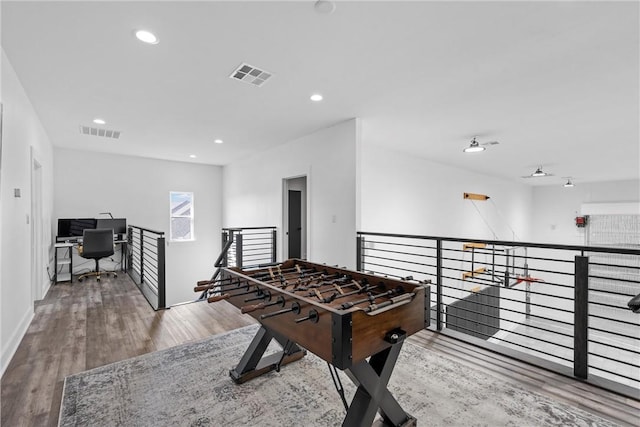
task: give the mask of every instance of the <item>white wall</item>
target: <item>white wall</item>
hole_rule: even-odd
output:
[[[278,240],[278,259],[283,260],[283,179],[307,175],[308,216],[307,221],[309,236],[307,243],[307,253],[310,261],[351,267],[355,267],[356,185],[356,147],[358,119],[353,119],[316,132],[224,167],[223,178],[223,217],[224,225],[228,227],[277,226]]]
[[[532,191],[530,187],[514,181],[507,181],[440,164],[424,159],[372,145],[363,140],[361,156],[361,231],[399,233],[449,237],[464,237],[486,239],[495,239],[494,232],[499,240],[512,240],[514,230],[518,241],[527,241],[531,219]],[[473,202],[463,199],[464,192],[484,194],[490,196],[490,200]]]
[[[214,271],[213,265],[220,251],[221,205],[221,167],[97,153],[60,149],[55,149],[55,201],[52,234],[56,235],[56,218],[96,217],[102,212],[111,212],[114,217],[126,217],[128,224],[165,232],[167,242],[166,253],[166,297],[168,305],[195,299],[198,295],[192,291],[196,281],[210,278]],[[191,242],[169,242],[169,191],[194,192],[195,232],[196,241]]]
[[[17,76],[3,50],[2,52],[1,73],[1,82],[2,92],[0,98],[3,105],[2,135],[2,163],[0,167],[1,232],[0,283],[0,319],[1,371],[3,372],[14,353],[33,316],[33,301],[42,297],[49,284],[45,269],[38,274],[40,283],[35,284],[36,295],[32,295],[31,283],[31,226],[27,220],[31,212],[31,149],[42,166],[43,187],[42,192],[42,215],[45,225],[51,221],[53,206],[53,169],[52,146]],[[51,243],[46,234],[40,249],[44,254]],[[13,197],[16,188],[21,190],[21,198]]]
[[[585,245],[584,234],[584,229],[575,226],[575,217],[581,214],[582,204],[591,203],[605,203],[636,202],[640,201],[640,181],[636,180],[617,181],[577,184],[571,188],[565,188],[561,185],[553,186],[535,187],[533,191],[533,208],[532,241],[539,242],[573,245]]]

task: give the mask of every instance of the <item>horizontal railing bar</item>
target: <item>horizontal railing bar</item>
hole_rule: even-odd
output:
[[[233,231],[250,230],[265,229],[269,229],[271,230],[276,229],[276,226],[258,226],[256,227],[223,227],[222,230],[225,231]]]
[[[527,293],[534,295],[539,295],[551,298],[574,301],[572,297],[561,296],[557,295],[551,295],[532,291],[528,291],[511,287],[504,289],[509,289],[510,291],[522,293],[522,292]],[[462,281],[462,279],[444,275],[441,276],[444,278],[449,278],[447,279]],[[472,282],[473,278],[462,282],[480,284],[482,285],[483,283]],[[461,290],[462,292],[462,289],[450,287],[443,284],[442,286],[452,289]],[[485,285],[488,286],[498,286],[496,285]],[[502,286],[499,287],[503,288]],[[471,291],[466,291],[469,292]]]
[[[640,270],[640,265],[636,266],[637,265],[626,265],[614,264],[602,263],[594,262],[590,261],[589,264],[592,266],[597,266],[610,267],[618,269],[629,269]]]
[[[555,354],[546,352],[541,350],[508,340],[504,338],[492,336],[484,333],[467,328],[460,326],[455,326],[456,329],[463,329],[467,331],[472,332],[476,334],[485,336],[488,338],[494,339],[499,341],[508,343],[512,345],[520,347],[536,352],[557,358],[566,361],[570,362],[573,360]],[[551,344],[564,348],[568,347],[563,347],[554,343]],[[447,328],[453,330],[455,329],[449,328]],[[505,332],[510,332],[509,330]]]
[[[638,378],[631,377],[623,374],[605,369],[599,366],[596,366],[589,364],[588,367],[596,370],[599,371],[614,375],[618,377],[637,382],[639,381]]]
[[[604,342],[592,339],[589,339],[588,342],[602,345],[607,347],[608,348],[613,348],[631,353],[636,356],[640,356],[640,354],[636,349],[636,351],[617,345],[609,343],[604,343]],[[599,354],[592,351],[589,351],[589,355],[590,354],[598,355]],[[636,366],[640,368],[640,365]]]
[[[146,228],[133,225],[129,225],[128,228],[132,228],[135,230],[142,230],[142,231],[154,233],[161,236],[164,236],[165,233],[163,231],[159,231]]]
[[[512,320],[507,319],[499,316],[496,316],[461,307],[454,307],[450,304],[449,307],[471,313],[480,314],[491,318],[500,320],[505,322],[509,322],[521,326],[525,326],[530,328],[544,331],[570,338],[573,338],[573,334],[568,334],[549,329],[520,322]],[[470,319],[462,317],[458,317],[472,322],[473,322],[482,324],[486,326],[492,326],[487,324],[481,323],[475,320]],[[496,307],[494,306],[474,302],[474,304],[491,307]],[[515,312],[517,313],[525,315],[525,313],[519,312]],[[503,328],[497,328],[500,330],[504,330]],[[499,310],[505,310],[500,307]],[[531,337],[531,335],[527,335],[523,335],[526,336]]]
[[[427,240],[439,240],[445,242],[481,243],[506,246],[529,247],[543,249],[553,249],[571,251],[603,253],[613,253],[633,255],[640,255],[640,249],[635,249],[608,247],[598,247],[590,246],[568,245],[523,242],[490,240],[476,239],[478,240],[448,237],[426,236],[374,232],[358,231],[356,235],[365,236],[378,236]]]
[[[433,246],[414,245],[410,244],[393,242],[380,241],[370,240],[365,240],[365,243],[373,243],[382,244],[393,245],[411,247],[419,248],[432,249],[437,249],[437,247]],[[365,247],[364,249],[370,249]]]
[[[617,359],[613,357],[608,356],[601,354],[595,353],[590,351],[589,354],[591,356],[595,356],[611,361],[622,364],[627,366],[636,367],[640,368],[640,365],[637,365],[632,363]]]
[[[597,328],[598,327],[589,326],[589,330],[592,331],[596,331],[616,336],[621,337],[623,337],[632,339],[637,340],[638,338],[637,336],[627,335],[623,333],[615,332],[611,332],[613,331]]]
[[[610,281],[614,281],[628,283],[640,284],[640,281],[634,280],[626,279],[611,277],[606,277],[594,275],[589,275],[589,278],[602,279]]]

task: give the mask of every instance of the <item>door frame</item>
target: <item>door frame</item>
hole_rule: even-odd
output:
[[[301,191],[301,256],[302,259],[309,259],[309,211],[308,207],[309,203],[308,180],[308,175],[300,175],[284,178],[283,179],[282,199],[283,203],[282,218],[282,259],[287,259],[289,251],[288,236],[289,231],[288,229],[289,225],[288,216],[289,205],[288,194],[289,190],[296,190]]]
[[[44,237],[42,215],[43,217],[43,171],[42,164],[39,160],[33,147],[31,147],[31,208],[29,221],[31,226],[31,301],[41,300],[44,296],[44,261],[45,257],[44,250]]]

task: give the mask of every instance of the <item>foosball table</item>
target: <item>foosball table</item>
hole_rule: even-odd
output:
[[[416,420],[404,411],[388,390],[387,386],[405,338],[429,325],[429,285],[411,280],[400,280],[294,259],[278,264],[244,271],[238,268],[222,268],[219,276],[213,280],[201,281],[194,289],[210,302],[226,300],[260,322],[260,328],[238,364],[230,370],[230,376],[237,383],[242,383],[299,359],[309,351],[329,363],[332,377],[347,411],[342,426],[370,427],[373,423],[376,413],[380,412],[382,425],[410,427],[416,425]],[[350,405],[346,401],[336,369],[343,370],[358,388]],[[280,344],[282,351],[265,356],[266,349],[274,338]]]

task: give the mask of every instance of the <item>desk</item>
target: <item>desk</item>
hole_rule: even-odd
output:
[[[57,238],[54,247],[55,270],[53,278],[53,282],[56,284],[60,282],[73,282],[73,248],[78,248],[82,243],[82,238],[72,239],[64,239],[61,241]],[[126,239],[114,240],[114,245],[120,245],[122,254],[121,253],[120,266],[121,271],[126,271],[127,266],[126,264],[128,244]]]

